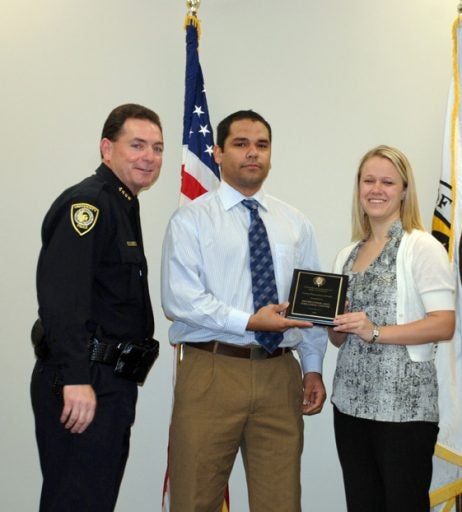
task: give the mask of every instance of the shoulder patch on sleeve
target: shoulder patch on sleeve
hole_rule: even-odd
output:
[[[95,226],[98,219],[99,213],[99,209],[91,204],[85,203],[76,203],[71,205],[70,214],[71,222],[72,226],[77,233],[82,236],[88,233]]]

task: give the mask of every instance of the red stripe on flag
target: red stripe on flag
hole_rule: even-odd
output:
[[[181,193],[190,199],[194,199],[207,192],[207,189],[204,188],[198,180],[186,171],[184,163],[181,168]]]

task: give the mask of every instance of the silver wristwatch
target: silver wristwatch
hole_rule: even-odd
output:
[[[373,326],[372,333],[372,337],[370,341],[369,342],[370,344],[374,344],[379,337],[380,335],[380,327],[374,324]]]

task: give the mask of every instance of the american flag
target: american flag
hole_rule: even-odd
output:
[[[186,66],[185,89],[183,135],[183,156],[181,172],[181,191],[180,204],[191,200],[216,187],[220,179],[218,167],[213,158],[213,131],[210,121],[202,71],[199,60],[198,43],[200,26],[199,21],[195,16],[188,16],[186,20]]]
[[[213,149],[214,143],[212,126],[210,121],[202,71],[199,60],[198,43],[200,28],[200,23],[195,15],[188,15],[185,22],[186,32],[186,66],[183,135],[183,155],[181,173],[180,205],[196,198],[217,186],[220,179],[219,169],[213,158]],[[169,468],[167,464],[163,490],[162,508],[163,512],[169,512],[170,506]],[[229,491],[227,486],[222,506],[222,512],[229,512]],[[177,365],[179,360],[177,353],[175,359]]]

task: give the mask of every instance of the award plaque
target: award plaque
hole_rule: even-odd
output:
[[[299,269],[295,269],[294,271],[290,293],[288,299],[290,303],[286,315],[289,318],[303,320],[317,324],[332,325],[335,317],[344,312],[345,301],[348,283],[348,276],[341,274],[326,273]]]

